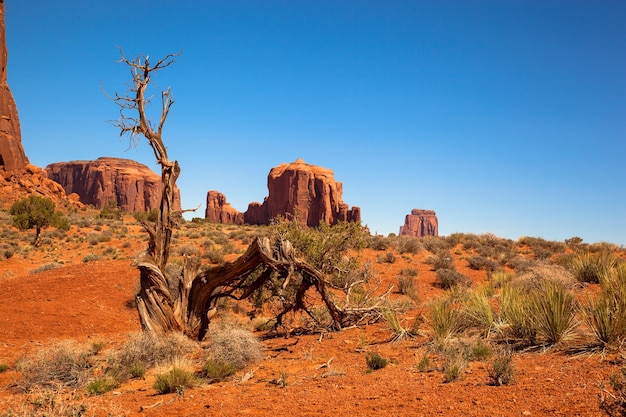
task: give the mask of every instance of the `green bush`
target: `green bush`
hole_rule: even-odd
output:
[[[50,199],[33,195],[31,195],[27,198],[16,200],[10,208],[9,212],[13,217],[12,222],[14,226],[21,230],[36,229],[36,234],[32,244],[38,247],[41,230],[53,225],[58,225],[69,231],[69,223],[60,212],[55,212],[55,203]]]
[[[238,370],[233,364],[220,360],[216,360],[212,358],[207,358],[205,362],[203,370],[206,377],[217,380],[221,380],[230,376],[234,374]]]
[[[199,381],[187,365],[178,361],[174,361],[166,372],[156,374],[155,381],[153,386],[159,394],[165,394],[170,393],[183,394],[187,388],[191,388],[197,385]]]
[[[94,380],[88,383],[86,387],[86,391],[91,395],[101,395],[107,392],[111,391],[119,386],[119,383],[113,379],[109,377],[103,377]]]
[[[379,354],[374,352],[368,352],[366,355],[366,360],[367,368],[369,372],[381,369],[387,366],[390,361],[384,358]]]

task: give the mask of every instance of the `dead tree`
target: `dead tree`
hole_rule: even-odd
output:
[[[154,124],[147,116],[146,107],[150,100],[145,95],[154,73],[171,65],[180,53],[170,54],[152,64],[147,55],[128,60],[120,49],[122,62],[131,69],[132,83],[127,93],[111,97],[120,108],[120,117],[114,124],[120,128],[120,135],[129,135],[131,146],[136,146],[142,136],[148,141],[161,168],[162,182],[162,192],[158,219],[153,223],[141,221],[149,236],[148,248],[134,262],[140,273],[140,290],[136,297],[137,307],[142,327],[146,331],[161,334],[171,332],[182,332],[191,338],[202,340],[207,332],[209,324],[209,314],[220,298],[227,297],[242,300],[251,296],[270,280],[281,282],[282,289],[291,288],[293,293],[284,304],[277,316],[278,324],[284,315],[292,311],[302,310],[310,314],[305,300],[308,289],[315,289],[320,296],[330,315],[335,329],[354,323],[355,319],[376,310],[377,304],[357,309],[338,306],[333,300],[328,283],[320,272],[305,262],[296,259],[293,248],[288,241],[271,242],[268,238],[256,239],[241,257],[232,262],[202,270],[198,260],[186,257],[181,274],[176,278],[177,291],[172,291],[165,273],[169,256],[173,223],[173,192],[180,170],[178,162],[169,159],[162,137],[163,127],[174,101],[170,88],[161,93],[161,112],[158,123]]]

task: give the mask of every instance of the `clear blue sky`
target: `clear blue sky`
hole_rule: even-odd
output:
[[[243,212],[250,201],[262,201],[267,194],[267,174],[273,166],[298,159],[334,170],[336,180],[343,182],[344,202],[361,207],[363,221],[374,233],[396,233],[412,207],[437,211],[441,236],[456,232],[489,233],[513,239],[531,235],[555,241],[578,235],[586,241],[626,244],[626,1],[561,0],[473,1],[337,1],[139,0],[79,1],[6,0],[6,20],[9,55],[8,78],[18,106],[25,150],[32,163],[45,168],[48,163],[110,156],[134,159],[158,170],[147,142],[132,150],[107,121],[118,117],[118,109],[100,90],[123,92],[130,78],[126,67],[116,62],[120,45],[128,57],[144,53],[156,58],[184,48],[175,65],[163,71],[154,81],[161,90],[171,85],[176,100],[164,131],[170,158],[178,160],[183,170],[178,183],[185,208],[203,204],[196,216],[203,217],[207,190],[221,190],[234,207]]]

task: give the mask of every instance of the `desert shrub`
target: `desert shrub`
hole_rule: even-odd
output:
[[[434,254],[438,252],[445,251],[449,251],[451,245],[447,242],[445,238],[441,237],[427,236],[422,238],[421,237],[421,242],[424,248],[428,251]]]
[[[526,291],[519,287],[511,284],[508,284],[502,287],[501,296],[501,317],[507,326],[506,330],[512,337],[533,343],[535,342],[537,332],[532,322],[532,313]]]
[[[10,369],[8,365],[3,363],[0,363],[0,373],[6,372],[6,371]]]
[[[176,249],[177,254],[180,256],[199,256],[200,254],[200,250],[194,246],[190,245],[186,245],[180,247]]]
[[[108,200],[105,205],[100,211],[99,218],[104,219],[108,219],[121,220],[123,215],[122,211],[118,206],[116,200]]]
[[[20,230],[36,229],[36,234],[33,243],[36,247],[39,243],[38,240],[42,230],[50,226],[55,226],[60,227],[65,230],[69,230],[69,221],[59,212],[55,210],[55,204],[51,199],[37,196],[38,195],[30,195],[29,197],[20,199],[14,202],[11,206],[9,212],[12,216],[12,224]]]
[[[484,343],[482,339],[473,340],[472,343],[464,345],[463,354],[464,358],[468,361],[481,361],[486,359],[492,355],[492,349],[488,344]]]
[[[433,255],[427,257],[424,262],[432,266],[432,269],[436,271],[440,269],[450,269],[450,270],[454,269],[454,262],[452,256],[448,251],[444,250],[445,251],[440,251]]]
[[[618,372],[611,375],[608,382],[610,386],[608,390],[605,384],[601,384],[600,408],[606,412],[609,416],[622,416],[626,415],[626,367],[622,366]]]
[[[439,344],[443,344],[451,337],[459,331],[460,321],[460,316],[458,311],[448,299],[436,299],[429,307],[434,341]]]
[[[467,259],[468,265],[471,269],[477,270],[494,271],[498,268],[498,264],[494,261],[483,256],[472,256]]]
[[[449,383],[461,379],[465,370],[467,366],[467,361],[464,356],[461,352],[455,349],[451,349],[445,353],[445,360],[443,370],[444,382]]]
[[[403,326],[397,313],[396,309],[391,307],[381,309],[381,313],[385,322],[389,328],[394,334],[392,341],[394,342],[398,342],[410,337],[414,337],[417,332],[416,326],[419,325],[419,321],[416,320],[413,327],[408,329]]]
[[[392,252],[387,252],[384,256],[380,255],[377,256],[377,261],[380,263],[395,263],[396,259]]]
[[[369,372],[381,369],[387,366],[390,360],[384,358],[379,354],[375,352],[368,352],[366,355],[366,362],[367,368]]]
[[[17,362],[16,368],[21,374],[21,384],[27,391],[35,386],[42,387],[53,387],[57,385],[72,387],[81,386],[87,381],[91,367],[89,358],[92,354],[91,350],[72,341],[63,341],[46,348],[41,349]]]
[[[489,284],[494,288],[500,288],[509,283],[513,279],[514,275],[507,272],[503,270],[498,270],[488,274]]]
[[[444,289],[449,289],[455,287],[469,287],[472,282],[469,278],[464,275],[453,269],[438,269],[436,272],[436,278],[439,285]]]
[[[215,248],[215,246],[210,247],[212,248],[205,249],[203,254],[202,257],[208,259],[211,263],[215,264],[219,264],[224,262],[224,258],[221,252]]]
[[[422,251],[424,248],[419,238],[401,236],[393,239],[393,246],[399,254],[416,254]]]
[[[566,250],[566,245],[562,242],[548,241],[542,238],[536,237],[523,237],[517,240],[519,244],[528,246],[534,252],[536,259],[549,259],[552,255],[562,253]]]
[[[551,280],[546,280],[539,290],[532,294],[532,309],[534,313],[533,318],[538,334],[544,338],[548,343],[554,344],[566,339],[570,336],[577,325],[575,318],[575,314],[577,310],[577,301],[575,296],[572,291],[564,287],[560,282]]]
[[[390,245],[389,240],[385,237],[381,235],[373,235],[375,236],[370,236],[366,238],[366,245],[370,248],[379,251],[383,251],[388,249]]]
[[[147,369],[153,368],[157,365],[172,361],[178,357],[183,357],[198,349],[198,345],[182,334],[174,333],[160,337],[147,333],[140,333],[131,335],[121,349],[114,352],[109,356],[108,361],[110,368],[107,373],[117,380],[121,382],[131,378],[138,378],[143,377]]]
[[[88,415],[88,407],[82,400],[81,396],[67,393],[60,389],[56,388],[52,389],[48,388],[37,389],[26,395],[25,401],[15,408],[10,406],[0,412],[0,416],[5,417],[80,417]],[[107,415],[116,415],[111,412]],[[113,411],[109,407],[108,411]]]
[[[490,385],[494,385],[497,386],[510,384],[514,379],[515,368],[513,362],[513,357],[512,352],[508,349],[499,349],[496,353],[492,361],[490,362],[488,370],[489,381]]]
[[[183,394],[186,389],[196,386],[198,384],[198,380],[195,376],[189,364],[178,358],[173,360],[166,371],[155,375],[155,381],[153,386],[159,394],[175,393],[179,394]]]
[[[578,281],[586,283],[599,283],[602,275],[608,273],[616,264],[617,260],[615,256],[608,252],[600,252],[596,253],[588,252],[583,252],[578,254],[574,257],[569,265],[571,271]]]
[[[423,355],[418,362],[417,366],[417,370],[420,372],[428,372],[432,370],[430,358],[426,355]]]
[[[502,293],[502,303],[501,307],[503,319],[510,325],[509,329],[514,336],[535,343],[536,339],[540,337],[547,343],[554,344],[569,338],[578,324],[576,320],[577,300],[573,293],[563,282],[553,279],[543,279],[531,286],[517,285],[513,283],[504,287]]]
[[[238,369],[232,364],[221,360],[217,360],[209,356],[205,361],[203,369],[205,377],[212,379],[218,380],[222,380],[228,377],[233,375]]]
[[[398,288],[400,293],[406,295],[414,300],[418,300],[418,293],[416,284],[415,279],[411,276],[400,275],[398,278]]]
[[[215,325],[210,331],[210,344],[207,350],[208,356],[213,361],[234,367],[237,370],[243,369],[258,360],[262,358],[262,346],[254,334],[247,330],[229,325]]]
[[[86,385],[86,390],[88,394],[93,395],[101,395],[105,393],[117,388],[119,385],[118,381],[110,377],[105,376],[94,380],[90,382]]]
[[[39,273],[42,272],[59,268],[63,267],[63,264],[56,262],[51,262],[53,263],[44,264],[37,268],[30,271],[31,274]]]
[[[99,255],[95,254],[88,254],[90,255],[86,255],[81,261],[81,262],[86,263],[101,260],[103,259],[103,257]]]
[[[117,248],[110,246],[104,249],[102,253],[103,253],[104,256],[108,256],[114,259],[118,256],[118,252]]]
[[[579,284],[574,277],[567,269],[555,264],[543,261],[533,261],[515,275],[512,280],[513,284],[528,290],[536,289],[542,286],[546,280],[554,281],[567,288],[574,288]]]

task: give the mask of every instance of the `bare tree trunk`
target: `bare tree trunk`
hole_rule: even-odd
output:
[[[140,290],[136,297],[137,307],[142,329],[157,334],[182,332],[194,339],[203,339],[207,332],[210,319],[208,314],[220,298],[227,297],[239,300],[248,298],[274,276],[284,278],[285,287],[295,274],[302,278],[293,301],[285,306],[278,316],[278,321],[288,312],[302,309],[307,311],[304,302],[305,292],[312,287],[317,289],[329,311],[336,329],[341,328],[346,317],[344,311],[336,306],[332,300],[323,276],[311,266],[295,259],[293,248],[289,242],[281,241],[272,246],[267,238],[255,240],[241,257],[234,261],[200,271],[199,261],[186,258],[181,274],[178,278],[178,293],[176,297],[171,293],[165,271],[169,257],[173,224],[173,193],[180,171],[177,161],[170,161],[162,139],[162,130],[173,101],[169,88],[161,94],[162,106],[159,123],[155,126],[147,119],[145,94],[152,73],[171,65],[179,54],[171,54],[151,65],[147,56],[141,56],[131,60],[126,59],[122,52],[120,62],[127,64],[131,71],[133,82],[128,94],[122,95],[116,94],[112,98],[120,108],[120,118],[116,123],[122,135],[129,134],[132,147],[138,143],[138,135],[147,139],[161,168],[162,182],[162,192],[158,218],[154,225],[145,221],[141,223],[149,235],[148,250],[134,262],[140,273]],[[132,112],[132,116],[126,115],[127,110]]]

